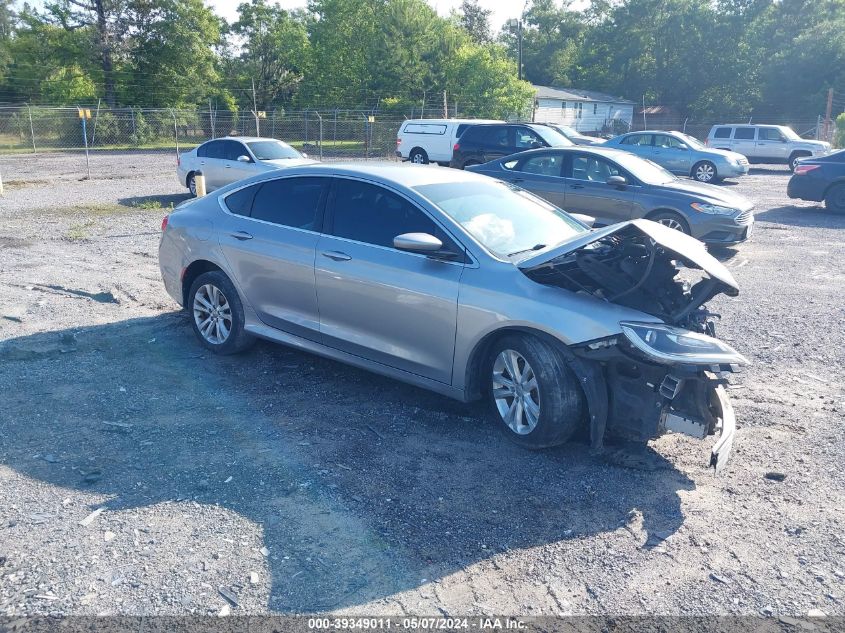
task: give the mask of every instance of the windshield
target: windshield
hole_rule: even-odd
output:
[[[553,246],[587,230],[584,226],[559,209],[513,185],[491,180],[490,182],[465,182],[432,184],[415,187],[416,191],[434,203],[492,253],[503,258],[523,252]]]
[[[297,159],[303,157],[300,153],[288,145],[280,141],[270,140],[266,141],[260,141],[248,142],[247,144],[257,160]]]
[[[572,146],[574,144],[559,132],[549,127],[539,125],[530,128],[535,132],[550,146],[553,147]]]
[[[787,139],[794,140],[802,140],[800,136],[790,128],[785,126],[779,126],[778,128],[781,132]]]
[[[556,128],[563,134],[569,136],[581,136],[581,134],[572,128],[567,126],[557,125]]]
[[[691,147],[695,149],[706,149],[706,147],[697,139],[691,136],[681,133],[678,134],[683,140],[686,143]]]
[[[658,185],[677,180],[676,176],[654,162],[626,152],[619,152],[613,154],[613,160],[639,180],[647,184]]]

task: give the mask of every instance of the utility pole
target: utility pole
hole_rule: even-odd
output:
[[[518,48],[518,79],[522,81],[523,67],[523,47],[522,43],[523,37],[522,33],[523,29],[523,24],[522,17],[520,17],[517,22]]]
[[[828,93],[824,126],[824,140],[828,142],[830,138],[831,126],[832,107],[833,97],[833,88],[830,88]]]
[[[443,116],[444,118],[448,118],[448,112],[447,97],[447,93],[444,89],[443,94]]]

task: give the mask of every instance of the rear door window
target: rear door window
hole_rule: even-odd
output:
[[[620,144],[642,146],[651,146],[653,143],[653,135],[649,134],[637,134],[628,136],[623,139]]]
[[[662,135],[655,135],[655,146],[665,149],[677,149],[681,148],[684,144],[680,141],[672,136],[666,135],[660,134]]]
[[[239,190],[227,196],[224,200],[224,204],[230,212],[236,215],[249,216],[252,210],[253,201],[256,193],[262,185],[253,185]]]
[[[522,161],[517,170],[521,172],[545,176],[560,177],[562,173],[562,168],[563,158],[561,154],[542,154],[544,155],[530,157]]]
[[[714,134],[714,138],[725,139],[730,138],[732,129],[729,127],[720,127],[722,128],[717,128]]]
[[[471,140],[484,145],[499,147],[508,147],[508,129],[503,126],[485,126],[472,129],[472,135]],[[470,132],[466,134],[469,136]]]
[[[735,129],[734,135],[734,139],[743,140],[753,140],[755,137],[755,128],[751,127],[739,127]]]
[[[215,159],[223,159],[225,152],[224,141],[217,140],[206,143],[199,147],[197,154],[199,157]]]
[[[447,125],[443,124],[427,124],[409,123],[404,127],[404,132],[414,134],[418,134],[441,135],[445,134]]]
[[[267,181],[261,184],[254,197],[251,214],[252,218],[289,227],[313,231],[320,230],[320,204],[329,179],[322,177],[292,177]]]

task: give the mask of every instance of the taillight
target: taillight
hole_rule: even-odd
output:
[[[401,145],[402,141],[402,139],[398,137],[397,136],[396,142],[397,146]]]
[[[168,225],[169,220],[169,216],[164,216],[164,217],[161,223],[161,230],[163,233],[166,229]]]
[[[453,151],[459,151],[460,149],[460,145],[459,143],[455,143],[453,147]]]
[[[178,153],[176,157],[177,159],[177,166],[178,168],[181,164],[181,157]]]
[[[804,175],[811,171],[812,171],[820,167],[819,165],[811,164],[801,165],[803,164],[798,164],[794,170],[794,175]]]

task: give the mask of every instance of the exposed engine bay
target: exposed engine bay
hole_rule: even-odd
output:
[[[524,272],[538,283],[557,286],[574,292],[587,293],[600,299],[642,311],[660,318],[668,323],[713,336],[712,315],[703,307],[705,303],[721,292],[736,294],[735,289],[713,277],[701,274],[696,282],[682,278],[680,274],[685,268],[689,271],[696,269],[697,265],[655,240],[636,225],[630,224],[624,228]]]
[[[669,432],[681,432],[701,439],[718,432],[722,435],[712,450],[710,464],[720,471],[731,450],[735,425],[734,415],[726,394],[727,376],[747,361],[736,350],[715,338],[714,315],[703,305],[718,294],[738,295],[738,286],[729,271],[707,252],[703,244],[670,228],[645,220],[633,220],[594,231],[570,244],[561,244],[543,257],[533,257],[518,264],[524,274],[535,281],[634,309],[661,319],[663,323],[621,322],[622,334],[571,347],[570,367],[578,378],[587,400],[590,416],[591,445],[601,447],[606,433],[641,442]]]

